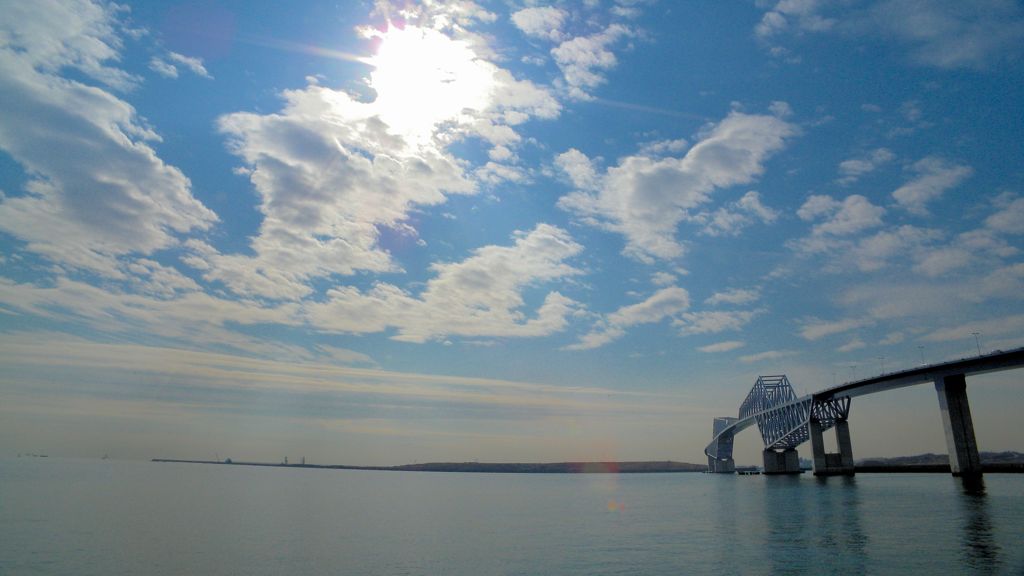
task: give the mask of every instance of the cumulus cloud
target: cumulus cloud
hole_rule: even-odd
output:
[[[765,13],[761,20],[755,27],[755,34],[764,40],[790,31],[821,32],[831,29],[835,24],[835,20],[821,16],[819,12],[822,3],[818,0],[781,0]]]
[[[886,148],[877,148],[868,154],[862,157],[848,159],[839,164],[838,169],[841,177],[836,181],[842,185],[849,185],[854,183],[866,174],[872,172],[881,166],[895,159],[896,155]]]
[[[621,158],[618,164],[591,178],[594,169],[581,153],[572,151],[573,181],[592,185],[590,189],[582,188],[558,200],[558,205],[589,224],[622,234],[627,238],[625,253],[640,260],[669,259],[681,256],[684,249],[675,237],[678,224],[692,216],[691,212],[710,200],[712,194],[718,189],[749,183],[762,174],[766,159],[784,146],[785,140],[796,133],[796,127],[777,117],[733,112],[716,125],[709,127],[695,145],[682,157],[655,158],[640,155]],[[745,209],[762,217],[771,213],[764,212],[758,196],[747,197]]]
[[[1024,234],[1024,198],[1017,198],[1013,196],[1004,195],[995,203],[998,211],[987,218],[985,222],[986,227],[997,232],[1009,234]]]
[[[853,234],[882,225],[882,216],[885,212],[884,208],[874,205],[865,197],[861,195],[850,195],[840,202],[829,196],[823,195],[812,195],[806,200],[797,213],[798,217],[806,221],[824,220],[813,226],[812,233],[818,235],[844,236]]]
[[[717,292],[704,301],[706,305],[715,306],[722,304],[743,305],[755,302],[760,298],[760,291],[756,289],[731,289],[720,292]]]
[[[917,175],[914,179],[894,191],[892,195],[899,205],[910,213],[920,216],[925,216],[929,214],[927,207],[928,203],[938,198],[946,191],[957,186],[973,174],[973,169],[968,166],[955,164],[933,157],[927,157],[913,164],[912,169]]]
[[[565,231],[542,223],[531,231],[516,233],[513,246],[487,246],[478,249],[467,259],[460,262],[433,264],[434,276],[418,296],[391,284],[379,283],[365,292],[353,287],[339,287],[327,291],[325,302],[308,302],[304,308],[307,320],[318,330],[337,333],[369,333],[395,329],[394,339],[412,342],[439,340],[449,336],[482,337],[519,337],[547,335],[565,329],[571,314],[580,307],[577,303],[557,292],[549,292],[533,317],[524,314],[525,301],[522,293],[526,288],[580,274],[579,270],[563,262],[583,250]]]
[[[674,316],[689,308],[690,304],[689,294],[685,289],[673,286],[660,289],[644,301],[635,304],[624,306],[600,321],[594,330],[583,336],[578,343],[567,346],[566,350],[585,350],[600,347],[625,335],[626,328],[637,325],[655,323]]]
[[[525,8],[513,13],[511,17],[513,24],[528,37],[541,38],[555,42],[560,41],[563,37],[562,27],[568,17],[568,13],[562,9],[550,6]]]
[[[756,221],[766,224],[774,223],[779,218],[779,212],[763,204],[759,193],[755,191],[749,191],[739,200],[717,209],[712,212],[701,212],[693,216],[693,220],[703,225],[702,233],[709,236],[736,236],[744,229]]]
[[[629,28],[620,24],[612,24],[600,32],[587,36],[580,36],[566,40],[550,51],[563,76],[562,81],[570,98],[585,100],[590,99],[590,91],[605,82],[604,72],[616,66],[618,60],[609,47],[619,40],[632,34]]]
[[[676,275],[667,272],[659,271],[652,274],[651,279],[652,284],[659,286],[667,286],[675,284],[677,280]]]
[[[396,230],[416,236],[406,221],[413,210],[446,202],[451,194],[475,194],[480,183],[525,182],[530,175],[516,164],[514,149],[521,139],[514,127],[527,119],[556,117],[561,108],[548,92],[481,57],[475,39],[454,39],[436,29],[411,27],[368,35],[386,35],[369,79],[377,97],[369,102],[313,82],[304,88],[283,92],[284,108],[273,114],[237,112],[220,117],[218,127],[229,139],[229,150],[245,162],[245,172],[257,193],[263,220],[251,246],[251,254],[223,254],[210,245],[194,243],[185,261],[202,272],[206,280],[220,283],[240,296],[295,300],[312,294],[311,280],[360,272],[393,272],[401,270],[380,242],[384,233]],[[446,145],[474,135],[494,146],[489,161],[473,169],[449,151]],[[428,58],[433,53],[444,54],[445,66],[419,66],[414,87],[409,85],[410,58]],[[430,13],[432,21],[450,23],[453,17]]]
[[[673,321],[673,325],[677,328],[682,335],[712,334],[722,332],[739,330],[749,323],[755,317],[763,313],[763,309],[753,310],[707,311],[693,312],[688,312],[681,314]]]
[[[890,228],[860,239],[854,245],[844,248],[859,270],[866,272],[879,270],[888,266],[893,259],[907,257],[917,257],[930,247],[944,238],[941,231],[906,225],[895,228]]]
[[[150,144],[160,137],[142,121],[130,105],[103,87],[86,83],[89,78],[117,90],[129,89],[136,79],[108,63],[117,61],[121,47],[117,9],[83,1],[42,7],[18,2],[4,8],[6,17],[0,20],[0,36],[6,40],[0,48],[0,88],[4,93],[5,120],[0,125],[0,146],[29,174],[25,195],[0,198],[0,229],[27,243],[27,249],[60,263],[118,277],[116,258],[130,253],[146,254],[176,245],[181,235],[209,228],[218,217],[193,196],[185,174],[160,159]],[[58,74],[71,68],[83,75],[77,81]]]
[[[174,52],[169,52],[166,57],[154,56],[150,61],[149,67],[156,72],[168,78],[179,78],[179,66],[201,77],[209,79],[213,78],[206,69],[201,58],[191,57]]]

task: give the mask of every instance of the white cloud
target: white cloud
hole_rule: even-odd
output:
[[[943,239],[943,235],[940,231],[916,227],[908,225],[904,225],[897,228],[882,230],[873,235],[860,239],[854,246],[846,247],[847,253],[859,270],[866,272],[878,270],[887,267],[892,259],[903,257],[909,257],[915,259],[919,259],[926,253],[930,246]]]
[[[903,342],[906,338],[905,333],[896,331],[898,332],[892,332],[886,335],[886,337],[879,342],[879,345],[885,346],[898,344]]]
[[[913,170],[918,176],[894,191],[892,195],[899,205],[911,213],[920,216],[928,215],[927,204],[941,196],[945,191],[955,187],[972,175],[973,171],[969,166],[953,164],[935,157],[926,157],[913,165]]]
[[[886,148],[877,148],[867,155],[863,157],[846,160],[840,163],[838,169],[841,176],[837,181],[840,185],[848,185],[854,183],[864,175],[874,171],[881,166],[895,159],[896,155]]]
[[[862,282],[851,286],[839,293],[837,300],[839,304],[866,324],[908,318],[918,318],[923,327],[933,323],[940,318],[948,318],[954,314],[958,316],[969,316],[985,315],[990,306],[1014,305],[1024,299],[1024,264],[1010,264],[975,274],[950,275],[924,279],[902,276]]]
[[[955,0],[871,0],[867,2],[823,2],[819,0],[781,0],[769,8],[755,28],[755,34],[769,45],[772,53],[782,55],[789,52],[782,44],[788,35],[797,36],[816,33],[836,33],[846,36],[894,43],[907,49],[908,60],[921,65],[950,69],[961,68],[987,68],[1000,59],[1011,59],[1018,55],[1024,38],[1024,11],[1019,4],[1011,0],[978,0],[970,2]]]
[[[887,0],[875,2],[865,17],[860,31],[890,37],[907,46],[912,60],[920,64],[945,68],[984,68],[996,60],[1017,54],[1024,39],[1024,12],[1018,2],[1003,0],[976,0],[969,2],[954,0]]]
[[[607,169],[594,184],[594,190],[580,189],[560,199],[559,206],[591,224],[626,235],[626,254],[641,260],[678,258],[683,252],[682,246],[676,239],[676,226],[690,216],[691,211],[708,201],[715,190],[749,183],[764,172],[764,163],[770,155],[783,147],[785,139],[796,134],[796,127],[776,117],[733,112],[716,125],[709,127],[700,140],[681,158],[654,158],[643,156],[631,156],[621,159],[617,166]],[[761,206],[757,197],[749,198],[745,207],[756,214]],[[580,158],[574,154],[575,166],[583,165]]]
[[[117,276],[115,257],[128,254],[147,254],[177,244],[179,235],[209,228],[218,217],[192,195],[189,181],[180,170],[163,162],[148,143],[160,140],[127,103],[102,88],[57,76],[69,68],[117,89],[129,89],[136,79],[106,63],[117,60],[121,46],[116,9],[86,2],[40,5],[18,2],[5,7],[5,18],[0,19],[0,36],[6,40],[0,50],[0,88],[4,93],[5,120],[0,125],[0,147],[18,162],[29,176],[25,195],[0,199],[0,228],[27,243],[27,249],[60,263]]]
[[[570,98],[585,100],[591,99],[589,91],[599,86],[605,82],[604,72],[614,67],[617,63],[617,58],[609,47],[622,38],[632,34],[629,28],[620,24],[611,24],[601,32],[587,36],[580,36],[566,40],[551,50],[552,56],[562,72],[564,85]]]
[[[704,225],[702,233],[711,236],[735,236],[756,220],[766,224],[774,223],[778,218],[779,212],[762,204],[759,193],[755,191],[749,191],[739,200],[712,212],[702,212],[693,216],[693,220]]]
[[[673,325],[678,328],[681,335],[711,334],[741,329],[754,318],[765,311],[758,308],[757,310],[721,311],[708,311],[684,313],[673,321]]]
[[[1018,336],[1024,333],[1024,314],[1018,314],[971,322],[960,325],[938,329],[926,334],[923,339],[927,341],[933,341],[944,342],[962,340],[973,340],[972,333],[976,332],[980,335],[989,336]]]
[[[996,231],[1008,234],[1024,234],[1024,198],[1007,199],[997,205],[999,211],[987,218],[985,222],[986,227]]]
[[[600,181],[592,162],[586,155],[576,149],[571,149],[555,157],[555,163],[570,179],[575,187],[582,190],[596,190]]]
[[[133,271],[145,285],[138,293],[127,293],[109,285],[100,287],[62,277],[55,278],[51,285],[39,285],[0,278],[0,304],[15,312],[61,322],[69,321],[86,326],[94,333],[144,338],[148,341],[167,342],[186,348],[204,347],[215,350],[229,350],[271,357],[308,357],[309,353],[298,347],[273,344],[231,329],[231,325],[273,324],[283,326],[299,326],[298,308],[291,305],[270,307],[246,301],[225,300],[199,291],[190,290],[189,281],[173,271],[148,261],[139,261],[132,265],[142,267],[148,272]]]
[[[651,275],[651,282],[656,286],[666,286],[673,285],[677,280],[677,276],[668,272],[659,271]]]
[[[864,326],[869,324],[871,320],[865,319],[859,319],[849,318],[841,320],[829,322],[815,319],[805,321],[800,330],[800,336],[809,341],[814,341],[826,336],[847,332]]]
[[[513,246],[484,246],[464,261],[432,265],[434,276],[419,295],[415,296],[394,285],[379,283],[365,293],[351,286],[328,289],[325,302],[311,302],[304,305],[305,314],[311,325],[321,331],[341,333],[372,333],[394,328],[397,332],[393,339],[414,342],[443,339],[447,336],[488,337],[514,337],[543,336],[565,329],[569,315],[578,308],[578,304],[557,292],[548,293],[532,318],[525,316],[523,292],[528,287],[577,275],[580,271],[563,262],[583,250],[564,230],[542,223],[530,232],[516,233]]]
[[[150,69],[167,78],[178,78],[179,72],[175,66],[158,57],[153,57],[150,61],[149,65]]]
[[[641,324],[655,323],[675,316],[690,307],[689,293],[684,289],[673,285],[659,290],[642,302],[625,306],[601,320],[595,328],[585,335],[575,344],[567,346],[566,350],[585,350],[600,347],[625,335],[625,328]]]
[[[743,305],[755,302],[760,298],[760,291],[757,289],[731,289],[713,294],[712,296],[705,300],[705,304],[712,306],[723,304]]]
[[[825,221],[815,225],[812,231],[814,235],[844,236],[854,234],[870,228],[881,226],[885,209],[872,203],[865,197],[861,195],[850,195],[840,202],[829,196],[819,195],[812,195],[805,202],[798,211],[798,216],[802,219],[808,221],[818,220],[827,217]]]
[[[377,367],[377,363],[371,357],[366,354],[347,349],[326,345],[320,345],[315,348],[320,352],[331,362],[343,365],[361,365]]]
[[[193,73],[201,77],[211,79],[213,78],[206,69],[201,58],[191,57],[174,52],[169,52],[166,57],[153,56],[150,61],[149,67],[153,70],[162,75],[169,78],[178,78],[179,74],[178,66],[181,66]]]
[[[761,21],[755,28],[755,34],[764,39],[792,30],[800,31],[821,32],[831,29],[835,24],[835,20],[823,17],[818,13],[821,2],[817,0],[780,0],[763,17]]]
[[[193,73],[202,77],[211,79],[213,78],[206,69],[201,58],[187,56],[174,52],[170,52],[168,55],[171,61],[185,67]]]
[[[562,27],[568,17],[568,13],[561,9],[550,6],[525,8],[513,13],[511,17],[513,24],[528,37],[541,38],[556,42],[563,39]]]
[[[706,353],[718,353],[731,351],[742,347],[746,344],[741,341],[725,341],[696,348],[697,350]]]
[[[836,352],[845,353],[865,348],[866,344],[862,340],[858,338],[854,338],[845,344],[836,348]]]
[[[475,194],[480,183],[527,182],[530,174],[517,166],[514,148],[521,139],[513,127],[531,117],[552,118],[561,110],[551,94],[527,81],[520,81],[481,56],[480,38],[452,39],[438,30],[408,26],[401,30],[366,32],[371,35],[383,35],[382,46],[391,46],[374,57],[376,68],[368,80],[377,97],[369,102],[313,83],[302,89],[284,91],[284,109],[272,114],[236,113],[222,116],[217,125],[229,138],[229,149],[246,163],[246,173],[259,196],[263,221],[248,254],[221,254],[211,246],[194,244],[186,262],[202,270],[205,280],[219,282],[240,296],[295,300],[312,294],[311,280],[359,272],[394,272],[400,269],[379,241],[384,229],[416,233],[406,222],[412,211],[446,202],[450,194]],[[474,135],[494,145],[490,160],[476,168],[450,154],[446,145]],[[428,58],[433,54],[443,54],[447,67],[427,67],[415,74],[416,86],[409,86],[409,57]],[[455,16],[424,7],[419,17],[447,27]]]
[[[775,360],[796,355],[798,352],[787,350],[772,350],[755,354],[742,356],[738,359],[742,362],[749,363],[761,362],[768,360]]]

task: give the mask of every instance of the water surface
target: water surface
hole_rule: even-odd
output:
[[[598,574],[1024,574],[1024,475],[988,475],[980,492],[947,475],[860,475],[854,478],[746,477],[701,474],[561,475],[345,471],[114,461],[23,458],[0,460],[0,574],[357,574],[361,575]]]

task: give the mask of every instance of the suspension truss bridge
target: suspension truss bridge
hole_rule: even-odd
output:
[[[798,397],[786,375],[759,376],[739,408],[738,417],[714,418],[712,440],[705,449],[709,472],[734,473],[733,447],[735,435],[756,423],[763,442],[764,471],[768,474],[800,473],[797,447],[810,439],[812,448],[814,475],[853,475],[854,467],[848,420],[852,397],[926,383],[933,383],[937,392],[953,475],[974,475],[982,473],[966,391],[966,376],[1024,367],[1024,346],[1007,352],[997,351],[986,355],[940,363],[889,373],[828,388],[816,393]],[[826,453],[822,433],[830,428],[835,430],[838,453]]]

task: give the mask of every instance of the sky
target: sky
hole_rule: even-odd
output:
[[[380,465],[430,461],[703,460],[715,416],[732,416],[759,374],[786,374],[799,394],[879,373],[1024,345],[1024,4],[1010,0],[799,0],[683,3],[648,0],[556,2],[329,2],[0,0],[0,454],[31,452],[80,457],[201,458]],[[945,451],[934,388],[920,386],[854,400],[850,420],[855,458]],[[981,450],[1024,450],[1022,373],[1009,372],[969,379],[968,388]],[[737,437],[737,462],[759,463],[760,441],[752,430]]]

